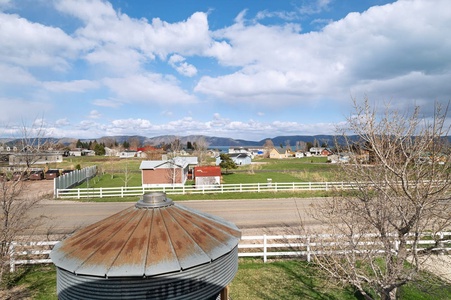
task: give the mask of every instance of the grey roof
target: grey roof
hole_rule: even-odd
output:
[[[230,153],[232,154],[228,154],[230,158],[244,158],[251,157],[248,154],[244,153]]]
[[[198,158],[196,157],[175,157],[175,158],[168,160],[152,160],[142,161],[140,165],[140,170],[145,169],[166,168],[172,168],[174,164],[175,165],[181,168],[185,168],[189,165],[197,165],[198,163]]]

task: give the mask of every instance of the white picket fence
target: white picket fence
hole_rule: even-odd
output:
[[[270,257],[301,257],[310,262],[312,256],[336,253],[344,254],[344,252],[337,249],[337,235],[321,234],[319,235],[272,235],[242,236],[238,248],[238,257],[262,257],[265,264]],[[46,242],[34,242],[22,244],[18,243],[12,243],[10,250],[10,269],[13,273],[17,265],[38,264],[44,264],[51,263],[49,255],[53,247],[59,241],[48,241]],[[451,253],[451,232],[440,232],[435,236],[439,237],[440,242],[438,248],[435,241],[429,233],[422,234],[419,244],[422,247],[433,247],[431,251],[440,251],[444,253]],[[358,242],[359,248],[351,251],[357,252],[374,251],[383,252],[383,249],[377,250],[378,243],[371,239],[375,234],[367,234],[359,236],[363,239]],[[341,242],[340,246],[345,246],[346,242]],[[409,240],[408,244],[414,243]]]
[[[353,184],[344,182],[300,182],[280,183],[260,183],[238,184],[230,184],[195,186],[175,186],[145,187],[141,186],[135,187],[122,187],[100,188],[80,188],[64,189],[60,188],[55,190],[55,198],[76,198],[74,199],[89,198],[119,197],[138,196],[148,192],[164,192],[167,194],[197,194],[220,193],[253,192],[265,192],[269,191],[273,192],[288,191],[308,191],[321,190],[326,191],[334,189],[353,189]]]

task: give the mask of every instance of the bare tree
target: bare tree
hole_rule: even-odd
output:
[[[267,139],[264,144],[263,146],[265,150],[265,156],[267,159],[270,155],[271,150],[274,148],[274,144],[272,140],[271,139]]]
[[[184,161],[179,157],[178,156],[183,148],[181,141],[178,137],[175,137],[170,144],[170,151],[168,154],[168,161],[167,176],[168,182],[170,182],[173,186],[176,182],[177,184],[177,180],[181,175],[180,164]]]
[[[19,135],[16,139],[17,155],[19,156],[18,160],[21,164],[25,164],[28,170],[37,160],[40,152],[47,150],[52,147],[54,143],[51,139],[47,138],[47,129],[43,120],[44,119],[36,119],[31,125],[27,125],[23,120],[21,126],[17,130]]]
[[[175,157],[180,154],[180,153],[183,148],[183,146],[181,140],[177,137],[176,137],[171,141],[170,146],[170,153],[168,153],[171,158]]]
[[[128,139],[129,145],[130,148],[136,150],[140,147],[141,143],[141,142],[138,137],[134,136],[135,137],[131,137]]]
[[[23,180],[30,169],[39,157],[39,152],[44,150],[47,144],[47,140],[45,137],[46,131],[42,122],[36,121],[30,128],[23,123],[21,127],[17,129],[22,136],[18,140],[18,151],[23,154],[21,164],[16,170],[20,170],[19,176],[13,176],[14,168],[3,168],[0,172],[2,176],[0,176],[0,282],[2,282],[9,270],[9,263],[11,252],[11,244],[19,239],[28,239],[36,226],[39,218],[30,218],[27,214],[30,209],[38,205],[40,199],[36,192],[30,189],[29,184]],[[30,235],[26,235],[27,231]]]
[[[368,151],[373,158],[371,165],[365,164],[355,155],[349,164],[343,164],[342,176],[354,186],[353,194],[327,200],[324,205],[315,205],[314,210],[315,216],[327,225],[334,238],[328,241],[328,246],[335,245],[335,249],[327,255],[316,257],[317,261],[328,273],[332,278],[355,287],[367,299],[374,299],[375,295],[381,299],[396,299],[398,288],[415,279],[421,266],[435,247],[427,248],[421,247],[419,240],[422,233],[428,231],[436,238],[436,245],[440,244],[440,235],[433,235],[440,231],[449,230],[451,222],[450,189],[450,162],[449,149],[444,148],[443,138],[449,133],[445,123],[447,110],[437,106],[433,118],[426,120],[420,117],[419,107],[415,107],[411,113],[402,114],[393,110],[387,105],[383,114],[378,116],[375,109],[371,107],[367,99],[361,105],[354,101],[355,114],[348,118],[347,127],[341,129],[347,145],[340,145],[351,153],[356,142]],[[353,134],[359,137],[358,141],[349,138]]]
[[[285,147],[286,149],[291,151],[291,149],[290,140],[286,140],[285,143]]]
[[[129,168],[128,161],[126,161],[125,168],[124,166],[123,173],[124,177],[120,179],[124,182],[124,187],[128,187],[128,185],[133,176],[130,169]]]
[[[197,157],[198,157],[199,165],[205,165],[207,161],[207,152],[209,144],[208,143],[204,137],[199,137],[196,141],[194,145],[194,152]]]

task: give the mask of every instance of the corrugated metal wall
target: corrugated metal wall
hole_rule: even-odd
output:
[[[231,282],[235,275],[238,269],[238,248],[236,247],[228,253],[210,263],[203,264],[189,269],[178,272],[163,274],[147,278],[139,277],[105,278],[81,275],[76,275],[60,268],[57,269],[57,289],[58,299],[63,300],[83,299],[104,300],[127,299],[150,299],[211,300],[216,299],[221,290]]]

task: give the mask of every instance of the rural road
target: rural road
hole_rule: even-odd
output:
[[[205,200],[181,201],[175,203],[194,209],[221,217],[236,224],[245,234],[261,234],[270,233],[275,234],[289,226],[295,227],[300,225],[301,221],[307,226],[316,226],[320,223],[309,216],[309,205],[314,202],[321,201],[321,198],[290,198],[284,199],[244,200]],[[135,204],[135,202],[102,203],[50,200],[43,200],[41,204],[28,213],[32,216],[44,216],[43,222],[36,229],[35,234],[67,234],[112,215]]]

